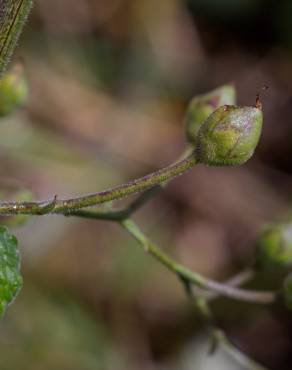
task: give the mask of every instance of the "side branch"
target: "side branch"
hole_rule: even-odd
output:
[[[147,238],[133,221],[129,219],[120,222],[123,227],[135,238],[144,249],[144,250],[150,254],[171,271],[177,274],[178,277],[184,281],[194,284],[200,288],[209,290],[230,298],[242,301],[264,304],[270,304],[274,302],[276,298],[275,292],[261,292],[243,289],[238,288],[206,278],[197,273],[193,272],[182,265],[178,263],[163,252],[154,244],[147,239]]]
[[[120,209],[115,209],[105,210],[88,208],[86,209],[80,209],[75,211],[69,212],[71,213],[64,216],[72,216],[89,219],[96,220],[117,221],[121,221],[128,218],[140,208],[157,193],[161,189],[161,185],[157,185],[142,193],[132,202],[124,208]]]
[[[209,328],[212,340],[212,345],[209,352],[213,353],[219,346],[235,360],[240,364],[246,369],[253,370],[267,370],[266,368],[255,361],[247,355],[238,349],[228,338],[224,331],[217,327],[213,314],[209,305],[206,299],[196,293],[194,293],[192,287],[186,282],[183,281],[186,293],[192,304],[199,312]],[[240,281],[244,274],[242,276],[238,275],[238,277],[233,280],[235,281],[239,278]]]

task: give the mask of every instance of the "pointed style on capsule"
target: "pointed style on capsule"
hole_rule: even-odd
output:
[[[239,165],[243,164],[251,158],[259,141],[262,129],[263,117],[262,107],[258,95],[255,106],[245,106],[243,107],[231,105],[223,105],[214,111],[201,126],[199,130],[195,148],[198,162],[208,165],[216,166]]]

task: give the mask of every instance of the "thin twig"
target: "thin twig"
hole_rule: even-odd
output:
[[[135,212],[140,208],[149,200],[161,189],[161,185],[157,185],[149,189],[142,193],[131,203],[126,207],[121,209],[113,210],[109,210],[91,209],[93,208],[87,209],[83,209],[74,211],[64,215],[66,216],[74,216],[89,219],[99,220],[118,221],[128,218]]]
[[[223,331],[219,329],[215,329],[213,332],[213,335],[215,339],[224,350],[240,364],[245,368],[243,369],[252,370],[267,370],[267,368],[253,360],[241,351],[231,342]]]
[[[147,238],[133,221],[129,219],[120,222],[121,225],[136,239],[146,252],[150,254],[171,271],[176,273],[180,278],[193,284],[201,288],[213,291],[223,296],[242,301],[264,304],[270,304],[274,302],[276,298],[275,292],[269,292],[255,291],[237,288],[206,278],[199,274],[188,269],[184,266],[178,263],[163,252],[154,244],[147,239]]]
[[[121,199],[133,194],[143,191],[170,180],[184,173],[194,166],[197,163],[194,152],[187,157],[171,165],[140,178],[133,180],[121,185],[99,192],[79,197],[63,200],[55,198],[50,201],[20,202],[0,202],[0,215],[10,215],[25,214],[32,215],[55,214],[62,214],[69,215],[79,209],[97,205],[103,203],[114,200]]]
[[[248,268],[242,271],[241,271],[230,278],[224,281],[224,285],[232,286],[233,287],[237,287],[241,286],[249,281],[253,278],[255,273],[253,269]],[[193,290],[196,295],[202,297],[208,301],[212,300],[218,297],[220,295],[216,292],[212,291],[207,291],[197,287],[193,287]]]
[[[252,359],[244,353],[237,348],[228,338],[222,329],[219,329],[217,326],[212,312],[210,306],[207,301],[206,297],[198,295],[191,285],[188,281],[182,280],[185,290],[186,294],[194,308],[198,311],[208,327],[212,338],[212,345],[210,351],[212,354],[220,346],[227,353],[247,370],[267,370],[267,369]],[[235,276],[230,282],[238,284],[244,276],[243,272],[242,275]]]
[[[77,210],[67,215],[85,218],[90,219],[95,219],[121,222],[129,217],[136,211],[141,207],[162,188],[160,184],[152,188],[151,188],[143,193],[129,205],[125,209],[104,211],[104,210],[89,209]],[[225,286],[235,287],[240,286],[250,280],[251,280],[254,275],[254,271],[249,268],[242,271],[237,274],[224,282]],[[220,295],[217,291],[213,291],[207,290],[197,287],[193,287],[198,295],[208,300],[208,301],[214,299]]]
[[[138,196],[132,203],[126,207],[122,209],[116,210],[106,210],[94,209],[90,208],[73,211],[64,215],[69,216],[75,216],[90,219],[94,219],[114,221],[120,221],[129,217],[140,208],[149,200],[168,184],[169,180],[154,186]],[[189,145],[180,156],[178,160],[174,162],[174,164],[178,163],[193,154],[194,149]]]
[[[162,188],[159,184],[158,186],[152,188],[143,193],[128,206],[126,208],[118,210],[95,210],[91,209],[85,210],[78,210],[71,213],[67,216],[73,216],[85,218],[89,219],[100,220],[115,221],[120,222],[128,218],[136,211],[141,207]],[[249,281],[254,277],[254,271],[249,268],[242,271],[230,278],[224,281],[224,285],[235,287],[240,286]],[[203,297],[209,301],[216,298],[220,295],[217,291],[211,291],[196,287],[192,287],[195,289],[196,295]]]

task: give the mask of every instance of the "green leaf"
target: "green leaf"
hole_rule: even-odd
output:
[[[0,0],[0,78],[4,71],[16,45],[16,44],[32,5],[32,0]]]
[[[16,237],[10,233],[6,227],[0,225],[0,316],[4,316],[3,315],[8,304],[12,302],[22,286],[22,277],[20,274],[20,255],[18,247],[18,243]]]

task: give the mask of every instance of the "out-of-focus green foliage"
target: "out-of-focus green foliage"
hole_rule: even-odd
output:
[[[0,81],[0,117],[4,117],[12,113],[19,108],[25,105],[28,99],[28,84],[24,72],[22,65],[18,64],[13,66],[10,71],[8,71]]]
[[[283,288],[282,292],[284,297],[284,302],[286,306],[289,310],[292,310],[292,274],[290,273],[286,278],[284,281]]]
[[[18,304],[12,306],[2,326],[0,336],[0,345],[1,367],[5,369],[44,370],[55,368],[75,370],[109,370],[113,369],[120,370],[127,368],[126,363],[122,361],[111,340],[104,324],[98,317],[97,312],[94,318],[80,305],[66,294],[52,293],[46,286],[36,287],[28,277],[24,292],[18,300]],[[15,351],[10,351],[13,346]]]
[[[232,105],[236,105],[236,93],[235,89],[233,85],[224,85],[206,94],[195,96],[191,101],[187,109],[185,121],[186,130],[186,134],[187,140],[193,144],[195,144],[200,127],[213,111],[225,104]]]
[[[9,232],[7,228],[0,226],[0,316],[4,313],[7,305],[14,299],[16,295],[19,291],[22,285],[22,278],[20,274],[20,256],[18,248],[18,243],[16,237]]]
[[[257,255],[257,264],[262,268],[277,268],[290,267],[292,264],[292,227],[291,223],[287,224],[274,224],[267,227],[265,229],[261,234],[258,240],[256,253]]]

